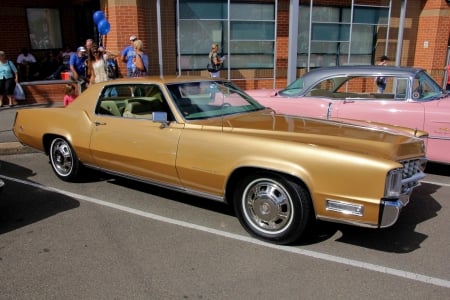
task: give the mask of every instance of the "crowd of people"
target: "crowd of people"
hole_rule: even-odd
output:
[[[102,46],[97,44],[93,39],[87,39],[84,46],[79,46],[74,52],[69,45],[57,53],[53,51],[47,52],[39,64],[34,55],[26,48],[22,48],[16,60],[16,64],[12,61],[7,59],[5,51],[0,51],[0,106],[3,106],[3,100],[8,98],[8,106],[16,105],[13,95],[16,84],[21,81],[29,81],[34,79],[49,80],[60,79],[60,74],[67,71],[70,75],[70,79],[77,82],[85,88],[92,84],[114,79],[121,76],[118,67],[118,59],[126,64],[126,77],[140,77],[148,75],[149,65],[149,57],[144,51],[144,44],[134,34],[129,37],[130,43],[121,52],[109,51]],[[218,56],[219,45],[213,42],[209,56],[208,70],[211,77],[220,77],[220,73],[225,57]],[[76,96],[75,89],[72,84],[67,84],[64,102],[65,106],[73,101]],[[376,80],[380,92],[383,92],[386,85],[383,77]],[[379,65],[387,65],[388,57],[383,55],[380,59]],[[450,76],[447,75],[447,82],[446,89],[450,91]],[[450,65],[444,69],[450,73]]]
[[[15,62],[7,58],[5,51],[0,51],[0,105],[3,105],[3,98],[8,98],[10,106],[15,105],[15,101],[13,95],[16,84],[23,81],[46,80],[54,80],[61,79],[61,74],[65,72],[70,73],[70,79],[80,84],[84,90],[89,85],[121,77],[118,61],[119,59],[126,64],[127,69],[126,74],[127,77],[140,77],[148,75],[149,65],[149,57],[144,51],[144,46],[142,41],[138,39],[134,34],[129,37],[130,43],[121,52],[108,50],[104,47],[98,44],[92,39],[87,39],[85,45],[77,47],[74,52],[70,46],[65,46],[63,50],[59,51],[47,51],[39,62],[27,48],[22,49]],[[65,95],[64,104],[67,105],[75,99],[76,95],[74,85],[68,83],[65,88]]]

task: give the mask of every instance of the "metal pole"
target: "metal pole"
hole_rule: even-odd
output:
[[[396,55],[395,66],[399,66],[402,54],[403,36],[405,24],[405,18],[406,12],[407,0],[402,0],[401,5],[399,31],[397,43],[397,50]]]
[[[158,41],[158,51],[159,61],[160,75],[162,78],[163,74],[163,60],[162,53],[163,55],[162,48],[162,43],[161,24],[161,15],[160,4],[160,0],[157,0],[157,21]]]
[[[289,32],[288,51],[288,61],[287,80],[288,85],[295,80],[297,71],[297,54],[298,36],[299,0],[290,0]]]
[[[350,20],[350,24],[349,41],[347,59],[347,64],[350,64],[351,53],[352,35],[354,19],[353,20],[354,12],[354,4],[355,6],[354,0],[352,0],[351,13]],[[340,60],[340,53],[341,49],[339,49],[338,58]],[[340,44],[342,45],[341,42]],[[340,61],[339,63],[340,66]]]
[[[179,0],[177,0],[176,3],[176,12],[177,24],[176,22],[177,29],[176,27],[177,33],[177,49],[178,47],[177,55],[177,59],[179,71],[178,76],[181,76],[182,72],[181,65],[181,56],[180,37],[180,24],[179,26],[180,20],[179,22],[180,17]]]
[[[231,80],[231,65],[232,61],[231,44],[230,38],[231,39],[231,19],[230,15],[231,11],[230,5],[231,1],[229,0],[227,2],[227,38],[226,36],[227,42],[227,51],[228,55],[227,58],[228,62],[227,75],[227,79],[230,80]]]
[[[273,89],[277,88],[276,87],[277,69],[277,40],[278,34],[277,36],[278,18],[278,0],[276,0],[275,3],[275,28],[274,47],[274,57],[273,62],[274,66],[273,73]],[[289,68],[289,63],[290,59],[288,56],[288,70]]]
[[[307,69],[308,73],[310,69],[311,53],[311,49],[312,31],[312,21],[313,7],[314,3],[312,2],[315,0],[311,0],[310,3],[309,25],[309,29],[308,48],[308,52],[307,65]]]
[[[389,42],[389,38],[391,23],[392,5],[392,0],[390,0],[389,7],[388,20],[388,24],[386,34],[386,38],[385,49],[384,54],[387,55],[388,53]]]

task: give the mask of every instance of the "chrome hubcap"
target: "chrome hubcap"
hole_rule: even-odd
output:
[[[250,225],[261,231],[264,231],[268,233],[275,233],[283,231],[289,225],[292,220],[292,201],[287,191],[280,185],[276,182],[269,179],[258,179],[249,184],[244,193],[244,212],[251,224]]]
[[[72,152],[69,146],[64,140],[59,139],[54,141],[53,141],[51,149],[51,161],[54,167],[56,172],[62,176],[66,176],[71,172],[73,164]]]

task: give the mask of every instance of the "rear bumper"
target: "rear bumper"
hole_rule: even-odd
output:
[[[399,199],[383,199],[381,202],[379,227],[384,228],[389,227],[395,224],[399,217],[401,211],[409,202],[411,194],[414,188],[420,185],[419,181],[425,177],[424,173],[420,172],[409,178],[402,181],[403,193]]]
[[[403,195],[400,199],[396,200],[382,200],[381,204],[382,206],[380,209],[380,218],[379,227],[384,228],[389,227],[395,224],[399,217],[401,211],[409,202],[409,195]]]

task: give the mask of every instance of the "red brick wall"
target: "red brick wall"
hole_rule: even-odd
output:
[[[407,5],[403,46],[400,64],[406,66],[417,66],[424,67],[439,81],[443,76],[442,68],[445,63],[450,30],[450,7],[444,0],[409,0]],[[129,35],[134,34],[144,41],[145,50],[150,56],[150,75],[160,75],[160,63],[158,57],[158,38],[156,12],[156,0],[141,1],[133,0],[98,0],[99,6],[105,14],[111,25],[111,30],[102,42],[109,50],[120,51],[129,43]],[[0,12],[0,27],[2,31],[0,38],[0,50],[5,50],[11,60],[15,60],[21,47],[30,47],[29,43],[26,13],[26,7],[38,7],[59,8],[62,22],[63,42],[77,46],[83,33],[77,32],[77,26],[74,22],[76,12],[74,8],[97,3],[97,0],[2,0]],[[162,66],[164,74],[176,74],[177,51],[176,34],[176,0],[161,1],[162,45],[163,49]],[[278,0],[277,14],[277,50],[276,88],[285,87],[287,78],[289,0]],[[236,84],[245,88],[273,88],[273,83],[272,79],[262,80],[254,80],[250,78],[273,78],[273,70],[232,70],[232,78],[237,78]],[[387,55],[394,58],[396,53],[400,8],[401,1],[393,1],[391,28],[389,36],[389,47]],[[315,5],[321,4],[331,6],[351,5],[351,0],[314,0]],[[388,5],[390,0],[357,0],[358,4]],[[377,44],[377,57],[383,54],[385,41],[380,39]],[[206,71],[189,73],[193,75],[208,75]],[[300,0],[301,4],[309,5],[310,0]],[[123,75],[126,71],[122,63],[120,68]],[[424,41],[428,41],[428,48],[424,48]],[[43,52],[35,51],[38,56]],[[302,68],[298,73],[305,72]]]
[[[75,84],[68,81],[62,81],[56,80],[58,81],[36,82],[21,83],[23,88],[26,96],[26,100],[18,102],[20,104],[24,104],[47,103],[53,103],[62,104],[65,92],[65,87],[67,83],[72,84],[77,88],[74,90],[78,91],[78,86]]]
[[[130,44],[129,39],[129,35],[135,35],[144,42],[144,50],[149,57],[150,61],[149,71],[150,75],[160,75],[160,65],[158,57],[158,40],[156,6],[156,1],[141,1],[125,0],[120,2],[112,0],[102,0],[101,5],[104,9],[106,17],[111,24],[111,29],[104,41],[107,48],[116,51],[121,51]],[[162,40],[163,56],[163,62],[162,66],[164,74],[168,74],[172,75],[176,74],[176,28],[175,1],[161,1],[161,25],[164,31]],[[126,74],[125,64],[121,62],[120,67],[122,75]]]
[[[15,62],[21,48],[25,47],[31,49],[26,11],[26,8],[58,8],[60,16],[63,44],[68,44],[74,47],[76,46],[76,27],[73,22],[74,18],[74,12],[73,5],[81,5],[83,0],[62,1],[58,0],[2,0],[0,6],[0,26],[1,30],[0,41],[0,49],[6,52],[9,59]],[[39,60],[44,54],[45,50],[33,50],[32,52]]]
[[[444,68],[446,64],[447,51],[449,44],[450,16],[450,6],[443,0],[425,0],[418,25],[414,65],[422,67],[429,71],[434,78],[441,84],[443,83],[444,73]]]

